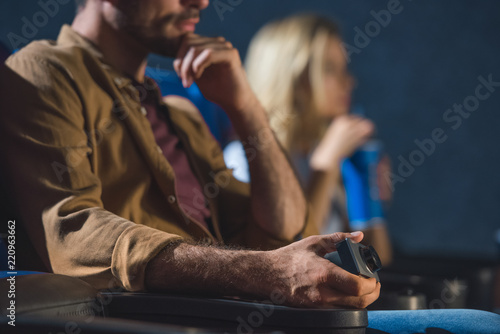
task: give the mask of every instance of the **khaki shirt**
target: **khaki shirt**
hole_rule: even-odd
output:
[[[163,104],[186,151],[191,165],[205,193],[195,195],[193,201],[204,203],[207,198],[213,219],[214,234],[187,216],[179,206],[176,197],[174,171],[157,145],[149,122],[141,112],[140,95],[129,79],[109,66],[96,47],[65,25],[56,41],[38,41],[32,43],[7,60],[7,68],[2,75],[0,125],[1,147],[6,163],[7,174],[12,184],[12,195],[20,208],[20,214],[31,243],[49,271],[79,277],[99,288],[119,286],[131,291],[144,290],[145,265],[163,248],[174,241],[185,240],[223,244],[235,244],[250,248],[271,249],[292,242],[273,238],[251,220],[249,186],[236,180],[224,163],[221,149],[198,114]]]

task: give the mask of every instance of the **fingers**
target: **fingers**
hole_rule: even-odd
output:
[[[185,35],[182,40],[176,57],[177,59],[181,59],[185,56],[188,51],[190,47],[196,46],[200,46],[206,44],[211,44],[228,43],[224,37],[208,37],[202,36],[195,34],[191,33]]]
[[[368,131],[374,131],[375,125],[374,127],[374,123],[370,120],[366,118],[356,115],[346,115],[344,118],[346,122],[350,123],[351,126],[357,126],[358,128],[362,128]]]
[[[233,45],[222,37],[212,38],[199,36],[194,34],[188,34],[183,40],[175,61],[174,62],[174,68],[181,79],[184,87],[189,87],[194,81],[202,76],[206,68],[213,64],[224,62],[229,62],[234,51]]]
[[[284,262],[288,264],[282,268],[285,273],[285,286],[289,286],[289,293],[288,302],[292,305],[316,307],[345,307],[364,308],[377,299],[380,292],[380,285],[375,278],[366,278],[351,274],[342,268],[323,258],[325,254],[336,250],[336,244],[348,238],[356,242],[360,242],[364,236],[362,232],[338,233],[320,236],[313,236],[272,252],[284,252],[278,258],[289,258]]]
[[[180,62],[178,66],[179,70],[178,74],[182,80],[183,86],[187,88],[188,87],[192,84],[193,78],[193,74],[191,68],[191,64],[195,57],[195,50],[194,48],[190,48],[187,53],[184,57]]]
[[[324,264],[328,266],[328,272],[325,283],[330,287],[351,296],[361,296],[372,293],[376,290],[378,285],[380,285],[375,278],[366,278],[355,275],[331,263]]]
[[[361,121],[360,126],[360,131],[363,133],[364,137],[368,137],[372,135],[373,134],[375,130],[375,126],[373,122],[369,120],[365,119]]]
[[[365,308],[379,298],[381,286],[380,283],[376,283],[375,288],[367,293],[356,295],[351,294],[323,285],[318,286],[317,289],[313,289],[309,291],[300,298],[296,299],[294,304],[303,307],[305,306],[317,308],[359,308],[357,309]]]
[[[380,294],[380,290],[381,286],[380,283],[377,283],[375,288],[369,293],[358,296],[354,296],[340,291],[325,289],[322,290],[322,301],[323,307],[335,307],[358,308],[365,308],[372,303],[377,300]]]
[[[363,143],[373,134],[375,130],[375,126],[371,120],[355,115],[344,115],[338,117],[334,120],[330,126],[329,131],[334,138],[338,138],[341,133],[340,138],[344,139],[345,142],[353,142],[355,147]]]
[[[359,134],[363,137],[368,137],[372,135],[375,129],[374,123],[368,119],[359,116],[351,115],[350,118],[351,126],[358,131]]]
[[[303,240],[309,242],[308,249],[312,250],[317,254],[322,257],[328,253],[336,251],[336,244],[348,238],[349,238],[355,242],[360,242],[363,238],[363,233],[359,231],[356,232],[348,233],[339,232],[327,235],[313,236]]]
[[[196,46],[214,39],[212,38],[200,36],[196,34],[190,33],[188,33],[182,38],[179,49],[176,56],[176,59],[182,59],[186,55],[188,51],[191,46]]]
[[[221,63],[228,60],[232,57],[236,50],[234,49],[206,49],[200,53],[198,57],[193,61],[192,66],[193,71],[196,79],[199,79],[207,68],[214,64]]]
[[[349,296],[360,297],[366,295],[371,295],[380,289],[380,283],[377,282],[375,278],[366,278],[355,275],[335,265],[326,259],[323,264],[326,270],[322,276],[325,278],[319,279],[329,287],[344,294]],[[316,253],[317,255],[322,257],[328,253],[336,251],[336,244],[348,238],[349,238],[355,242],[360,242],[363,238],[363,232],[343,233],[339,232],[333,234],[321,236],[316,236],[305,239],[304,241],[310,242],[308,248]]]

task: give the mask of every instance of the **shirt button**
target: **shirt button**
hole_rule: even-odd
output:
[[[174,195],[170,195],[169,197],[168,195],[168,202],[172,204],[176,202],[176,197]]]
[[[160,146],[156,146],[156,148],[158,152],[158,153],[163,154],[163,152]]]
[[[143,116],[147,116],[147,111],[145,107],[141,107],[141,112]]]

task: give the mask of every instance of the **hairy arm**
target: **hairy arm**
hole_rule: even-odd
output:
[[[149,290],[182,293],[190,293],[219,296],[238,296],[261,299],[269,299],[278,296],[282,304],[297,307],[320,307],[324,308],[341,307],[364,308],[378,298],[381,285],[372,278],[368,279],[353,275],[323,258],[325,254],[335,251],[335,244],[348,237],[358,242],[363,238],[362,233],[338,233],[330,235],[309,237],[293,244],[271,251],[254,251],[225,249],[181,243],[168,246],[151,261],[146,269],[146,286]]]
[[[261,251],[254,251],[227,249],[210,246],[205,246],[179,242],[163,249],[150,263],[146,271],[146,287],[150,290],[154,290],[189,293],[205,295],[227,296],[234,295],[242,296],[264,297],[267,291],[262,290],[261,295],[257,296],[254,292],[259,291],[256,282],[264,276],[269,270],[269,263],[263,261],[265,253]]]
[[[301,230],[304,224],[306,212],[306,202],[303,192],[286,156],[277,141],[268,123],[264,110],[258,101],[247,106],[245,111],[231,113],[231,120],[242,141],[249,164],[249,169],[251,177],[251,203],[253,216],[263,229],[272,234],[284,239],[293,239]]]

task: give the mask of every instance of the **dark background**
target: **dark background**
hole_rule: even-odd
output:
[[[351,55],[350,69],[358,79],[359,85],[355,93],[355,103],[363,105],[367,115],[377,123],[379,136],[384,142],[396,173],[402,156],[406,160],[418,148],[414,141],[428,139],[435,128],[442,128],[447,136],[445,143],[436,145],[435,151],[402,182],[395,184],[395,198],[388,215],[391,236],[398,253],[411,256],[429,256],[495,260],[499,254],[494,237],[500,229],[500,189],[498,144],[500,137],[498,127],[500,99],[500,87],[454,131],[442,118],[445,111],[474,93],[480,75],[486,78],[491,75],[494,81],[500,81],[500,19],[500,1],[461,1],[401,0],[401,13],[392,16],[389,24],[381,29],[359,53]],[[219,15],[214,0],[205,12],[197,33],[209,35],[223,35],[235,44],[244,58],[249,40],[259,27],[270,20],[301,11],[316,12],[335,19],[342,25],[345,43],[355,46],[356,27],[365,32],[365,25],[374,19],[370,12],[386,9],[389,1],[381,0],[336,1],[328,0],[218,0],[232,8]],[[14,34],[22,37],[23,17],[32,23],[36,14],[43,10],[37,0],[10,0],[0,2],[0,41],[12,50],[14,46],[9,39]],[[61,24],[71,22],[75,10],[73,0],[55,0],[59,7],[45,23],[39,14],[39,30],[29,39],[56,38]],[[169,67],[170,62],[153,56],[150,61],[154,66]]]

